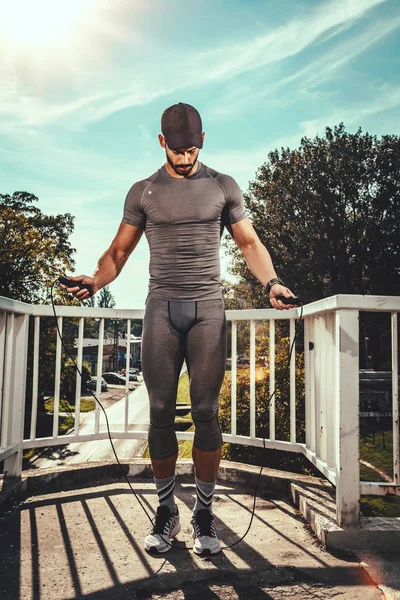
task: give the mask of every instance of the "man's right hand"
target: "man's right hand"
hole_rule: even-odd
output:
[[[87,289],[82,289],[78,287],[67,287],[61,283],[61,287],[71,294],[80,301],[88,299],[92,296],[90,294]],[[93,295],[98,291],[93,278],[85,275],[80,275],[78,276],[67,276],[72,281],[77,281],[77,282],[89,285],[93,291]]]

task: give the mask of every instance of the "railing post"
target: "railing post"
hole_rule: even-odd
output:
[[[391,317],[392,329],[392,409],[393,449],[393,481],[395,485],[400,485],[400,456],[399,423],[399,374],[398,351],[398,317],[397,313],[392,313]]]
[[[327,458],[326,460],[328,468],[334,471],[335,468],[337,440],[338,434],[336,428],[338,424],[336,419],[335,400],[335,392],[336,380],[335,382],[337,356],[335,352],[335,312],[325,315],[327,327],[326,333],[327,337],[326,363],[327,383],[327,397],[326,401],[327,421]]]
[[[237,431],[237,321],[232,320],[231,343],[231,435],[236,435]]]
[[[315,318],[311,316],[305,319],[304,327],[305,337],[305,413],[306,435],[306,445],[307,449],[314,453],[316,449],[315,411],[315,329],[314,324]]]
[[[14,320],[14,330],[13,334],[14,338],[12,368],[11,373],[7,374],[13,378],[9,387],[11,395],[9,409],[9,421],[3,425],[8,428],[8,439],[10,445],[17,444],[19,450],[4,460],[4,475],[10,477],[20,477],[22,468],[24,422],[27,367],[29,315],[15,315]]]
[[[335,363],[336,369],[336,428],[339,438],[336,448],[336,490],[337,522],[340,527],[359,527],[360,507],[359,437],[359,314],[357,310],[343,310],[336,311],[335,345],[337,359]]]
[[[269,406],[269,436],[270,440],[274,441],[276,432],[275,425],[276,425],[275,418],[275,409],[276,405],[275,396],[271,396],[274,392],[275,388],[275,353],[276,349],[275,342],[275,320],[270,318],[269,325],[269,333],[270,337],[269,344],[269,372],[270,370],[269,379],[269,397],[271,398]]]

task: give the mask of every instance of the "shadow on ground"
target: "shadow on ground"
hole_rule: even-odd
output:
[[[373,600],[383,596],[351,554],[334,555],[323,550],[295,510],[286,499],[259,497],[252,526],[245,539],[214,557],[205,559],[196,556],[192,551],[190,520],[195,494],[194,483],[183,481],[176,486],[176,496],[181,516],[182,530],[170,551],[156,558],[143,551],[143,540],[151,525],[126,483],[113,481],[60,490],[49,484],[47,494],[30,497],[0,515],[0,597],[4,600],[73,600],[172,599],[176,600],[247,599],[299,599],[324,598]],[[217,528],[223,545],[227,546],[239,540],[248,528],[253,504],[252,491],[232,484],[223,483],[218,486],[214,504]],[[152,518],[158,500],[153,485],[149,480],[131,479],[134,488]]]

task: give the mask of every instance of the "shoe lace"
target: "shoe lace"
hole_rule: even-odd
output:
[[[205,536],[212,537],[216,537],[216,532],[214,522],[214,517],[212,513],[208,510],[202,510],[198,511],[191,521],[195,531],[196,537]]]
[[[156,513],[156,516],[152,519],[153,527],[152,533],[161,535],[165,533],[166,526],[172,518],[172,516],[167,506],[159,506]]]

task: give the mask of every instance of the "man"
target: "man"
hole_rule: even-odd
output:
[[[218,421],[218,397],[224,376],[226,357],[226,330],[225,311],[221,289],[219,256],[220,238],[225,225],[238,245],[251,271],[266,288],[272,306],[279,310],[294,307],[282,303],[276,296],[295,297],[277,277],[269,253],[261,243],[245,213],[242,194],[235,180],[200,163],[198,159],[205,137],[200,116],[195,107],[180,102],[166,109],[162,116],[159,142],[166,154],[166,163],[151,176],[134,184],[126,196],[123,218],[116,236],[108,250],[103,254],[92,277],[82,276],[70,278],[90,285],[95,293],[116,278],[145,231],[150,249],[150,281],[143,325],[142,346],[142,368],[150,404],[149,450],[159,502],[154,527],[144,541],[147,551],[166,552],[171,548],[170,539],[180,531],[179,513],[174,498],[175,472],[178,448],[174,425],[177,385],[183,361],[187,364],[190,380],[191,411],[195,428],[193,459],[195,468],[196,498],[192,519],[195,554],[214,554],[220,551],[220,544],[214,525],[212,503],[221,453],[222,439]],[[86,290],[68,288],[80,301],[90,296]]]

